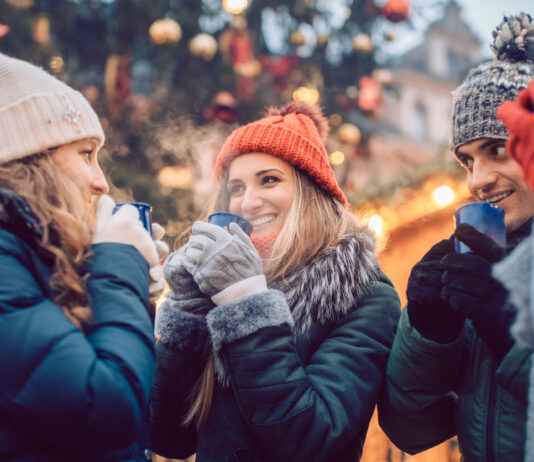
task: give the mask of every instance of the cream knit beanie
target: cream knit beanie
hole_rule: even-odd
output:
[[[104,142],[104,134],[97,115],[83,95],[41,69],[27,62],[0,54],[0,164],[44,151],[48,149],[88,138],[97,138],[100,147]]]

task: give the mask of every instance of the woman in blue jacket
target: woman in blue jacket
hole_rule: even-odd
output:
[[[214,210],[229,211],[244,216],[253,224],[251,239],[233,222],[228,230],[200,221],[194,224],[189,242],[167,260],[164,271],[171,290],[156,317],[156,371],[150,410],[151,447],[157,454],[182,459],[196,452],[196,462],[229,461],[349,462],[359,460],[368,425],[384,378],[385,367],[399,313],[399,299],[389,279],[379,269],[374,254],[374,240],[346,208],[347,202],[335,179],[323,142],[328,126],[318,107],[293,103],[233,132],[218,155],[215,169],[220,182]]]
[[[81,94],[31,64],[0,54],[0,268],[0,461],[129,461],[149,459],[145,419],[154,365],[152,322],[149,301],[149,282],[156,291],[162,286],[158,273],[158,250],[163,255],[166,245],[153,241],[140,222],[137,209],[127,205],[112,216],[114,201],[106,194],[108,186],[96,157],[105,138],[98,117]],[[94,195],[101,196],[95,217],[91,212],[91,202]],[[162,227],[155,226],[156,239],[162,237]]]

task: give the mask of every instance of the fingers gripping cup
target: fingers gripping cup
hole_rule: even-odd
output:
[[[135,202],[126,202],[124,203],[120,203],[115,205],[113,209],[113,213],[118,212],[119,208],[125,205],[131,205],[138,209],[139,213],[139,216],[144,228],[149,232],[152,237],[152,216],[151,218],[152,207],[149,203]]]
[[[506,247],[506,237],[504,221],[504,211],[500,206],[486,202],[472,202],[459,207],[454,214],[455,227],[462,223],[467,223],[471,225],[479,231],[487,235],[504,248]],[[455,250],[459,253],[466,253],[470,251],[469,247],[455,238]]]
[[[230,223],[234,222],[238,224],[245,233],[250,236],[253,227],[251,223],[247,220],[239,215],[233,213],[227,212],[216,212],[209,215],[208,220],[209,223],[217,225],[226,229],[227,230],[229,229]]]

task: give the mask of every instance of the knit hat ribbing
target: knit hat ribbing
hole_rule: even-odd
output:
[[[497,119],[495,112],[498,106],[505,101],[515,99],[519,91],[527,86],[534,77],[534,23],[528,14],[522,13],[516,16],[505,17],[493,33],[494,41],[490,46],[497,58],[484,63],[472,70],[464,81],[453,93],[454,98],[452,124],[452,149],[456,152],[460,146],[482,138],[507,139],[509,134],[501,121]]]
[[[330,165],[322,137],[328,132],[328,125],[319,108],[302,103],[290,103],[279,110],[271,109],[264,118],[236,129],[227,139],[217,157],[215,164],[215,174],[219,180],[222,172],[231,162],[237,156],[248,153],[257,152],[269,154],[281,158],[309,175],[324,191],[333,196],[344,205],[348,203],[346,197],[337,183],[334,173]]]
[[[83,95],[49,74],[44,70],[29,63],[0,53],[0,125],[2,133],[0,137],[0,164],[41,152],[51,148],[88,138],[97,138],[100,147],[104,142],[104,134],[97,115]]]

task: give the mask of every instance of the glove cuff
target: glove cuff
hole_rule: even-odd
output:
[[[211,297],[212,301],[218,306],[230,303],[242,298],[258,293],[267,291],[267,283],[264,274],[258,275],[244,279],[228,287],[227,288]]]

